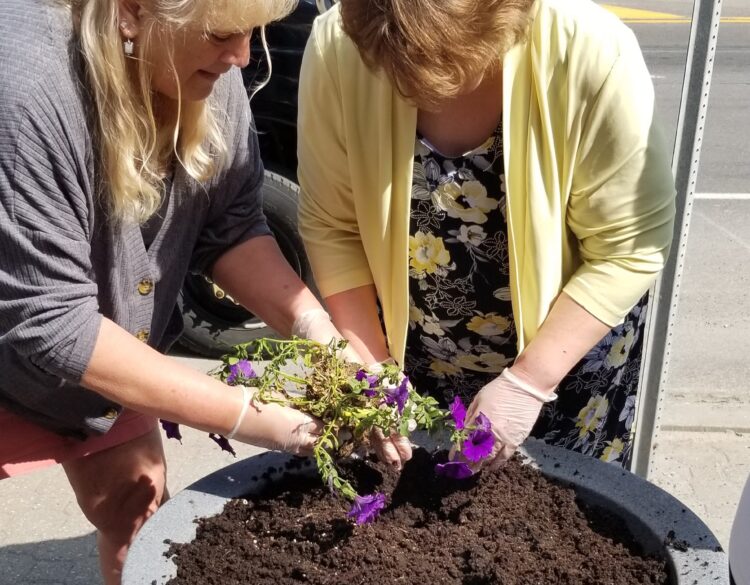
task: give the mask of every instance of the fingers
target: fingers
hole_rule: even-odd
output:
[[[283,450],[294,455],[304,456],[309,457],[313,456],[314,452],[314,446],[315,440],[299,445],[292,449],[285,449]]]
[[[468,461],[454,445],[449,452],[449,461],[459,460],[467,464],[473,473],[477,473],[485,467],[491,471],[501,468],[513,455],[518,447],[508,443],[504,443],[496,438],[492,453],[486,458],[476,462]]]
[[[509,443],[505,443],[507,444],[502,445],[500,449],[494,459],[490,461],[488,467],[490,470],[494,470],[498,469],[504,465],[513,455],[518,447]]]
[[[288,442],[284,445],[282,450],[298,455],[302,455],[311,456],[316,442],[320,436],[320,430],[313,426],[311,429],[310,425],[316,424],[311,422],[299,426],[297,430],[293,431]]]
[[[288,440],[282,450],[300,455],[312,455],[314,446],[322,433],[324,428],[323,422],[316,418],[311,417],[298,411],[294,411],[294,416],[298,421],[296,425],[291,432]]]
[[[459,453],[456,446],[454,445],[450,448],[449,455],[449,461],[454,461],[459,455]]]
[[[313,417],[303,415],[307,420],[303,422],[299,425],[301,432],[304,432],[316,438],[320,437],[324,429],[324,423],[320,419]]]
[[[472,400],[469,404],[466,410],[465,420],[467,424],[472,424],[475,420],[479,413],[486,404],[483,399],[485,394],[487,394],[486,386],[479,391],[479,392]],[[479,406],[481,402],[483,406]]]
[[[370,440],[378,458],[382,461],[390,465],[395,465],[401,460],[397,453],[391,444],[386,445],[386,439],[381,429],[377,428],[371,432]]]
[[[382,430],[378,428],[373,430],[370,438],[372,444],[379,459],[398,470],[402,468],[402,462],[400,454],[391,437],[386,438]]]
[[[404,463],[412,458],[412,451],[411,442],[408,437],[403,436],[398,433],[391,433],[391,440],[399,456],[402,463]]]

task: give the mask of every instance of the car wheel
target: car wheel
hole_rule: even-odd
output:
[[[233,345],[250,342],[255,339],[279,335],[260,319],[233,301],[205,277],[190,274],[186,279],[178,299],[178,306],[183,317],[184,331],[178,342],[182,347],[206,357],[219,357],[229,351]],[[312,272],[306,257],[302,241],[297,230],[297,204],[299,189],[296,184],[274,172],[266,171],[263,192],[263,205],[269,226],[273,232],[280,248],[286,259],[303,281],[313,289]]]

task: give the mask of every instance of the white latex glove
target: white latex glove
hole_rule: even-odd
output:
[[[412,447],[409,437],[405,437],[396,431],[391,432],[387,438],[381,429],[376,429],[369,435],[370,443],[379,459],[399,470],[403,467],[403,464],[412,458]],[[383,365],[396,365],[395,361],[391,356],[387,360],[367,366],[367,370],[375,374],[381,372]]]
[[[228,439],[233,439],[272,450],[278,450],[301,455],[311,455],[314,444],[322,431],[323,425],[321,421],[293,408],[271,403],[262,403],[254,397],[258,389],[239,386],[235,387],[242,392],[239,414],[234,429],[224,436]]]
[[[467,411],[466,423],[471,425],[481,412],[490,420],[495,441],[491,454],[480,462],[471,464],[472,470],[477,471],[484,465],[489,465],[491,469],[497,468],[506,462],[530,433],[539,415],[542,406],[547,402],[553,401],[557,396],[552,392],[545,392],[531,386],[518,378],[510,368],[506,368],[498,377],[487,384],[477,393]],[[451,458],[456,454],[452,451]]]
[[[344,338],[336,328],[331,319],[329,314],[321,308],[306,311],[299,315],[295,320],[292,326],[292,334],[300,338],[312,340],[321,343],[326,344],[330,343],[333,339],[339,340]],[[361,364],[362,360],[351,345],[347,345],[342,352],[342,357],[347,361]]]

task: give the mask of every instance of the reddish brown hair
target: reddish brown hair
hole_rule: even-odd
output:
[[[422,107],[434,105],[447,98],[454,97],[481,78],[489,67],[496,65],[510,48],[524,38],[528,27],[529,13],[534,0],[340,0],[343,29],[356,45],[365,63],[373,70],[383,70],[403,96],[414,101]]]

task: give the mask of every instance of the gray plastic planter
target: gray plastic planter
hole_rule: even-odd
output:
[[[635,538],[641,542],[645,551],[666,556],[671,574],[671,585],[725,585],[729,583],[727,558],[714,535],[700,519],[676,499],[661,489],[618,467],[534,440],[527,440],[522,450],[544,475],[570,484],[582,500],[595,506],[603,506],[623,518]],[[176,574],[176,566],[165,554],[170,542],[185,543],[194,539],[196,531],[195,519],[219,514],[229,499],[258,491],[287,471],[295,473],[314,473],[313,467],[308,460],[302,468],[287,455],[278,453],[266,453],[238,462],[208,476],[179,493],[162,507],[143,527],[131,549],[124,568],[123,585],[162,585]],[[438,446],[434,440],[422,436],[416,442],[429,448]]]

